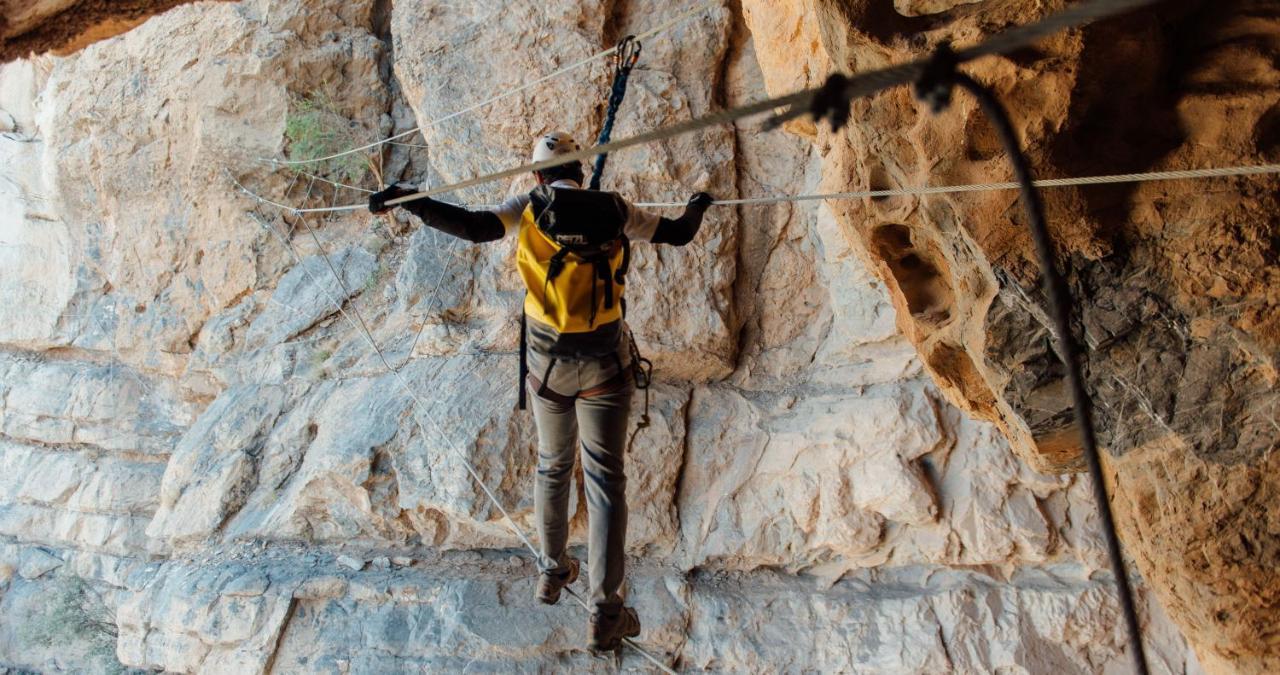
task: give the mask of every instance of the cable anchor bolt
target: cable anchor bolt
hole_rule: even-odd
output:
[[[943,42],[936,49],[925,65],[923,71],[913,84],[913,92],[916,98],[927,105],[933,114],[938,114],[950,105],[957,74],[957,67],[960,62],[955,52],[948,42]]]

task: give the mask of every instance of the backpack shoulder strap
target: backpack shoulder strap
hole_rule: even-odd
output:
[[[518,402],[518,410],[527,410],[527,384],[528,372],[527,351],[528,347],[527,342],[527,320],[525,312],[522,307],[520,314],[519,361]]]
[[[629,270],[631,259],[631,247],[629,237],[624,233],[618,238],[622,249],[623,256],[618,268],[615,272],[614,277],[617,284],[621,285],[625,283],[625,277]]]

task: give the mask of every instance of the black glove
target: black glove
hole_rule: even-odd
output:
[[[389,208],[385,202],[413,194],[417,192],[415,189],[397,184],[389,187],[379,192],[370,195],[369,200],[368,207],[371,213],[376,214],[381,214],[386,212]]]
[[[704,212],[714,202],[713,197],[709,194],[705,192],[698,192],[693,195],[688,202],[686,209]]]
[[[677,219],[660,218],[659,223],[651,239],[652,243],[670,244],[677,246],[684,246],[691,242],[700,229],[704,215],[707,209],[714,201],[711,195],[705,192],[697,192],[689,199],[682,215]]]

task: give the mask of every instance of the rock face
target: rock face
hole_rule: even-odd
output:
[[[160,13],[192,0],[118,0],[109,2],[101,0],[4,0],[0,5],[0,63],[44,53],[70,54],[94,42],[120,34],[133,28],[154,14]]]
[[[1277,487],[1280,339],[1277,181],[1272,177],[1046,190],[1049,221],[1079,304],[1077,329],[1090,349],[1084,367],[1093,397],[1122,536],[1142,571],[1206,662],[1225,672],[1273,672],[1280,668],[1280,644],[1273,628],[1280,619]],[[1280,15],[1268,4],[1180,2],[1049,38],[1034,49],[965,66],[1005,102],[1034,169],[1042,178],[1265,163],[1276,159],[1276,49]],[[889,289],[900,328],[950,402],[1000,427],[1016,453],[1041,471],[1070,471],[1081,465],[1078,437],[1060,364],[1053,352],[1033,252],[1015,192],[998,192],[833,203],[842,230]],[[835,68],[855,73],[924,56],[947,39],[966,46],[1007,25],[1028,22],[1059,5],[924,3],[887,12],[875,3],[804,0],[790,3],[743,2],[769,88],[775,92],[819,84],[816,76]],[[1005,154],[974,100],[962,95],[942,114],[932,118],[901,88],[856,102],[847,130],[795,125],[792,129],[813,139],[823,158],[825,188],[839,190],[997,182],[1010,176]]]
[[[183,672],[616,670],[582,650],[585,618],[574,606],[543,608],[531,597],[536,569],[467,469],[468,462],[524,532],[532,530],[533,420],[515,409],[518,286],[511,242],[465,247],[407,219],[354,211],[304,219],[238,194],[233,179],[279,202],[313,206],[362,202],[366,196],[258,160],[290,154],[302,104],[322,102],[336,133],[359,142],[423,125],[423,131],[351,165],[318,164],[312,172],[368,190],[395,179],[435,184],[518,163],[535,135],[560,128],[589,140],[601,123],[610,70],[601,62],[465,115],[434,121],[658,24],[673,11],[663,2],[510,2],[277,0],[186,5],[66,58],[41,57],[0,67],[0,108],[12,122],[0,138],[0,375],[0,667],[45,670],[150,669]],[[630,320],[640,346],[658,367],[647,429],[632,428],[629,456],[630,597],[643,616],[645,647],[678,669],[725,671],[944,672],[1123,672],[1129,663],[1086,483],[1044,460],[1005,389],[992,390],[989,420],[948,379],[912,308],[977,341],[1001,285],[960,223],[965,203],[938,200],[927,207],[950,212],[957,241],[917,236],[914,204],[872,205],[902,211],[874,240],[924,287],[904,293],[891,265],[869,253],[850,204],[714,208],[694,244],[682,249],[638,245],[629,290]],[[838,8],[794,2],[714,6],[647,42],[614,133],[619,137],[820,80],[833,64],[865,66],[893,57],[839,32]],[[802,122],[774,135],[747,121],[611,156],[605,184],[637,201],[682,201],[699,189],[724,197],[812,192],[854,175],[906,180],[898,164],[868,165],[863,146]],[[1134,550],[1163,599],[1221,671],[1255,666],[1214,647],[1231,636],[1188,619],[1205,587],[1168,594],[1186,560],[1154,545]],[[1145,634],[1157,672],[1199,672],[1185,639],[1144,589]],[[889,151],[936,151],[929,120],[918,119]],[[520,180],[453,195],[471,204],[490,203],[529,186]],[[947,362],[969,361],[975,387],[991,366],[956,336]],[[905,93],[876,115],[915,116]],[[933,275],[911,266],[907,244],[935,263]],[[582,543],[586,508],[575,498],[574,543]],[[850,131],[887,144],[868,117]],[[1231,593],[1247,581],[1207,569]],[[1053,100],[1027,75],[1024,97]],[[907,3],[902,12],[932,16],[934,3]],[[647,670],[648,662],[626,651],[622,669]],[[987,146],[989,172],[1000,168],[998,150]]]

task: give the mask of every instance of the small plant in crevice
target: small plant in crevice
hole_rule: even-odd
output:
[[[318,350],[311,353],[309,360],[309,364],[312,370],[321,370],[332,355],[332,352],[328,350]]]
[[[316,174],[327,175],[336,180],[357,185],[370,169],[372,163],[367,153],[355,153],[320,161],[320,158],[339,153],[361,144],[356,132],[357,128],[348,118],[338,112],[331,99],[322,92],[307,95],[295,96],[291,102],[285,125],[285,135],[288,142],[287,155],[292,160],[314,162],[300,166],[301,170]]]
[[[24,643],[42,648],[56,647],[63,648],[78,644],[84,645],[86,660],[96,666],[91,670],[115,674],[128,672],[116,657],[116,642],[118,634],[114,613],[97,590],[80,577],[72,575],[57,576],[49,585],[53,587],[44,596],[40,611],[29,617],[18,630],[18,637]]]
[[[371,273],[365,281],[362,288],[362,293],[368,293],[374,290],[378,287],[379,280],[384,276],[388,269],[386,264],[380,262],[376,270]]]

